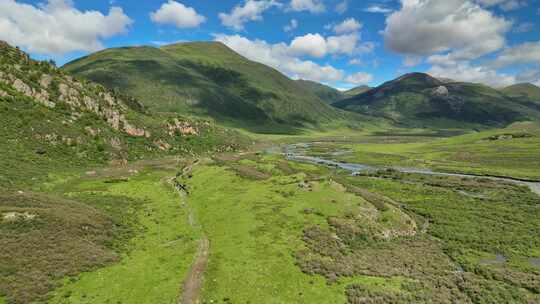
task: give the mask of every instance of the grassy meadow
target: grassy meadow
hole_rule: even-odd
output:
[[[189,161],[183,158],[133,162],[126,167],[108,166],[83,171],[50,171],[46,182],[35,181],[30,191],[2,193],[0,208],[2,216],[15,213],[15,217],[0,222],[0,241],[6,250],[1,257],[10,260],[1,269],[0,292],[6,303],[177,303],[183,292],[183,284],[196,258],[199,243],[205,237],[209,242],[209,255],[198,295],[201,303],[454,303],[535,303],[540,301],[540,219],[539,198],[525,187],[484,179],[407,174],[386,170],[352,176],[347,172],[321,166],[287,161],[282,155],[256,151],[274,145],[290,142],[317,141],[308,152],[340,159],[380,165],[423,167],[534,179],[536,124],[518,124],[503,130],[485,131],[445,138],[441,132],[382,133],[378,130],[319,132],[304,132],[300,136],[258,135],[259,144],[249,151],[224,153],[201,159],[188,173],[179,174]],[[174,188],[172,181],[175,176],[190,194],[182,197]],[[456,153],[470,152],[468,160],[455,159]],[[524,159],[530,159],[529,167],[521,163]],[[459,167],[468,161],[471,168]],[[42,283],[29,285],[28,279]],[[472,171],[475,165],[485,171]]]
[[[428,168],[435,170],[451,172],[459,172],[483,175],[505,176],[522,179],[540,180],[540,124],[524,122],[514,124],[504,129],[497,129],[470,133],[458,136],[444,137],[439,133],[389,131],[385,132],[376,132],[362,136],[342,138],[332,137],[326,139],[312,148],[310,153],[314,155],[327,155],[339,150],[347,152],[340,155],[329,155],[334,159],[371,165]]]

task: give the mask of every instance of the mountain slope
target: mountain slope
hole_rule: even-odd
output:
[[[361,94],[370,90],[372,88],[366,85],[362,85],[346,91],[344,93],[343,91],[344,98],[353,97],[357,95]]]
[[[519,83],[521,84],[516,84],[505,88],[501,91],[504,93],[509,96],[520,97],[527,97],[536,101],[540,101],[540,87],[530,83]]]
[[[139,98],[144,105],[157,111],[208,115],[221,119],[232,119],[238,121],[251,121],[257,124],[274,122],[295,125],[330,121],[343,116],[339,111],[327,105],[312,93],[303,89],[296,83],[275,70],[261,64],[247,60],[221,43],[207,42],[195,42],[170,45],[159,48],[147,47],[137,47],[110,49],[99,52],[64,65],[65,70]]]
[[[3,140],[0,146],[0,186],[6,186],[25,180],[25,176],[18,177],[21,172],[31,175],[45,167],[44,171],[50,170],[48,166],[77,167],[82,165],[139,159],[144,156],[155,156],[169,154],[203,152],[227,146],[229,140],[234,141],[234,134],[222,135],[225,131],[203,120],[188,119],[176,114],[162,115],[153,113],[144,108],[137,100],[108,90],[100,85],[77,80],[48,63],[31,60],[26,54],[0,41],[0,113],[2,117],[0,124],[0,132]]]
[[[312,81],[306,80],[296,80],[298,84],[306,90],[311,92],[318,96],[322,100],[329,104],[340,100],[344,97],[343,93],[338,90],[320,83]]]
[[[462,83],[444,83],[426,74],[418,73],[411,73],[403,76],[357,96],[335,103],[334,106],[344,109],[360,113],[385,117],[398,123],[410,126],[426,126],[448,124],[461,127],[463,123],[469,123],[473,125],[499,125],[521,120],[536,119],[540,117],[540,111],[523,101],[510,98],[496,90],[480,84]]]

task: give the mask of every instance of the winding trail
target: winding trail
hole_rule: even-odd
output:
[[[186,279],[183,284],[182,291],[183,289],[182,295],[179,300],[177,304],[194,304],[199,303],[199,296],[203,281],[204,274],[207,264],[209,256],[210,250],[210,243],[207,237],[205,235],[200,241],[198,250],[195,261],[194,261]]]
[[[199,242],[198,250],[193,263],[181,287],[181,293],[177,302],[179,304],[195,304],[200,303],[200,291],[203,283],[205,270],[208,262],[210,251],[210,242],[206,235],[203,233]],[[194,212],[186,202],[189,192],[187,186],[177,181],[176,178],[180,177],[187,178],[191,178],[192,174],[192,168],[200,162],[197,159],[193,164],[185,167],[178,176],[170,178],[170,182],[175,188],[179,194],[181,206],[187,210],[188,214],[188,222],[191,227],[199,228],[202,232],[202,228],[196,221]]]

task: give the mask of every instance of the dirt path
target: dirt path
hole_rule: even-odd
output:
[[[208,260],[210,251],[210,243],[208,238],[203,234],[201,239],[199,242],[198,250],[193,263],[182,285],[182,291],[177,302],[179,304],[195,304],[200,303],[199,295],[203,282],[204,274]],[[179,175],[170,179],[170,183],[175,187],[179,194],[182,207],[187,209],[188,213],[188,222],[190,226],[200,228],[196,221],[194,212],[186,202],[189,192],[186,185],[177,181],[176,178],[181,177],[189,180],[192,176],[193,165],[194,167],[200,162],[197,160],[192,164],[185,167]]]
[[[210,244],[209,240],[205,237],[203,237],[199,244],[198,252],[197,253],[196,258],[187,276],[182,289],[183,290],[182,295],[177,304],[194,304],[199,303],[199,296],[203,281],[204,272],[206,268],[210,250]]]

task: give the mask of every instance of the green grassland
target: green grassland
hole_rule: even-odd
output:
[[[2,198],[1,213],[12,212],[36,214],[35,218],[0,224],[0,236],[11,245],[15,234],[20,241],[41,245],[50,242],[32,258],[9,251],[11,269],[0,269],[6,275],[0,281],[0,294],[7,296],[8,303],[25,303],[29,300],[52,303],[174,303],[182,293],[182,283],[194,258],[199,240],[204,235],[210,241],[210,253],[200,296],[202,303],[380,303],[498,303],[534,303],[540,296],[540,268],[529,260],[540,257],[539,198],[524,187],[487,180],[402,174],[391,171],[368,173],[355,177],[320,166],[290,162],[275,154],[227,153],[200,162],[187,177],[178,177],[190,193],[184,200],[167,181],[184,166],[175,160],[136,163],[124,168],[103,168],[90,173],[50,175],[49,182],[33,189],[46,194],[11,194]],[[24,272],[30,264],[35,271],[31,275],[52,273],[56,275],[44,277],[44,285],[15,284],[29,279]],[[68,231],[61,237],[38,240],[40,233],[58,234],[58,230]],[[67,262],[56,273],[50,270],[59,261],[42,257],[55,257]],[[64,206],[62,214],[49,204]],[[49,221],[48,209],[59,220]],[[78,225],[89,226],[91,230],[77,230]]]
[[[48,303],[174,303],[181,291],[182,278],[186,275],[197,247],[197,240],[200,236],[196,229],[188,224],[187,210],[181,207],[181,199],[166,182],[166,178],[175,172],[150,171],[141,173],[124,182],[104,184],[108,180],[85,180],[77,184],[67,195],[76,198],[88,196],[120,196],[133,199],[144,199],[145,203],[138,211],[131,215],[136,218],[140,233],[128,242],[128,249],[119,263],[102,268],[95,272],[85,273],[64,282],[64,286],[54,291],[52,298]]]
[[[346,140],[335,138],[327,138],[328,142],[320,143],[313,148],[311,153],[317,155],[326,155],[330,151],[343,150],[352,152],[337,156],[330,156],[339,160],[373,165],[428,168],[441,171],[469,173],[483,175],[504,176],[525,179],[540,180],[540,124],[523,122],[511,125],[503,129],[494,129],[487,131],[469,133],[464,135],[444,138],[437,134],[416,133],[409,130],[404,133],[398,131],[377,133],[367,136],[360,136]]]

